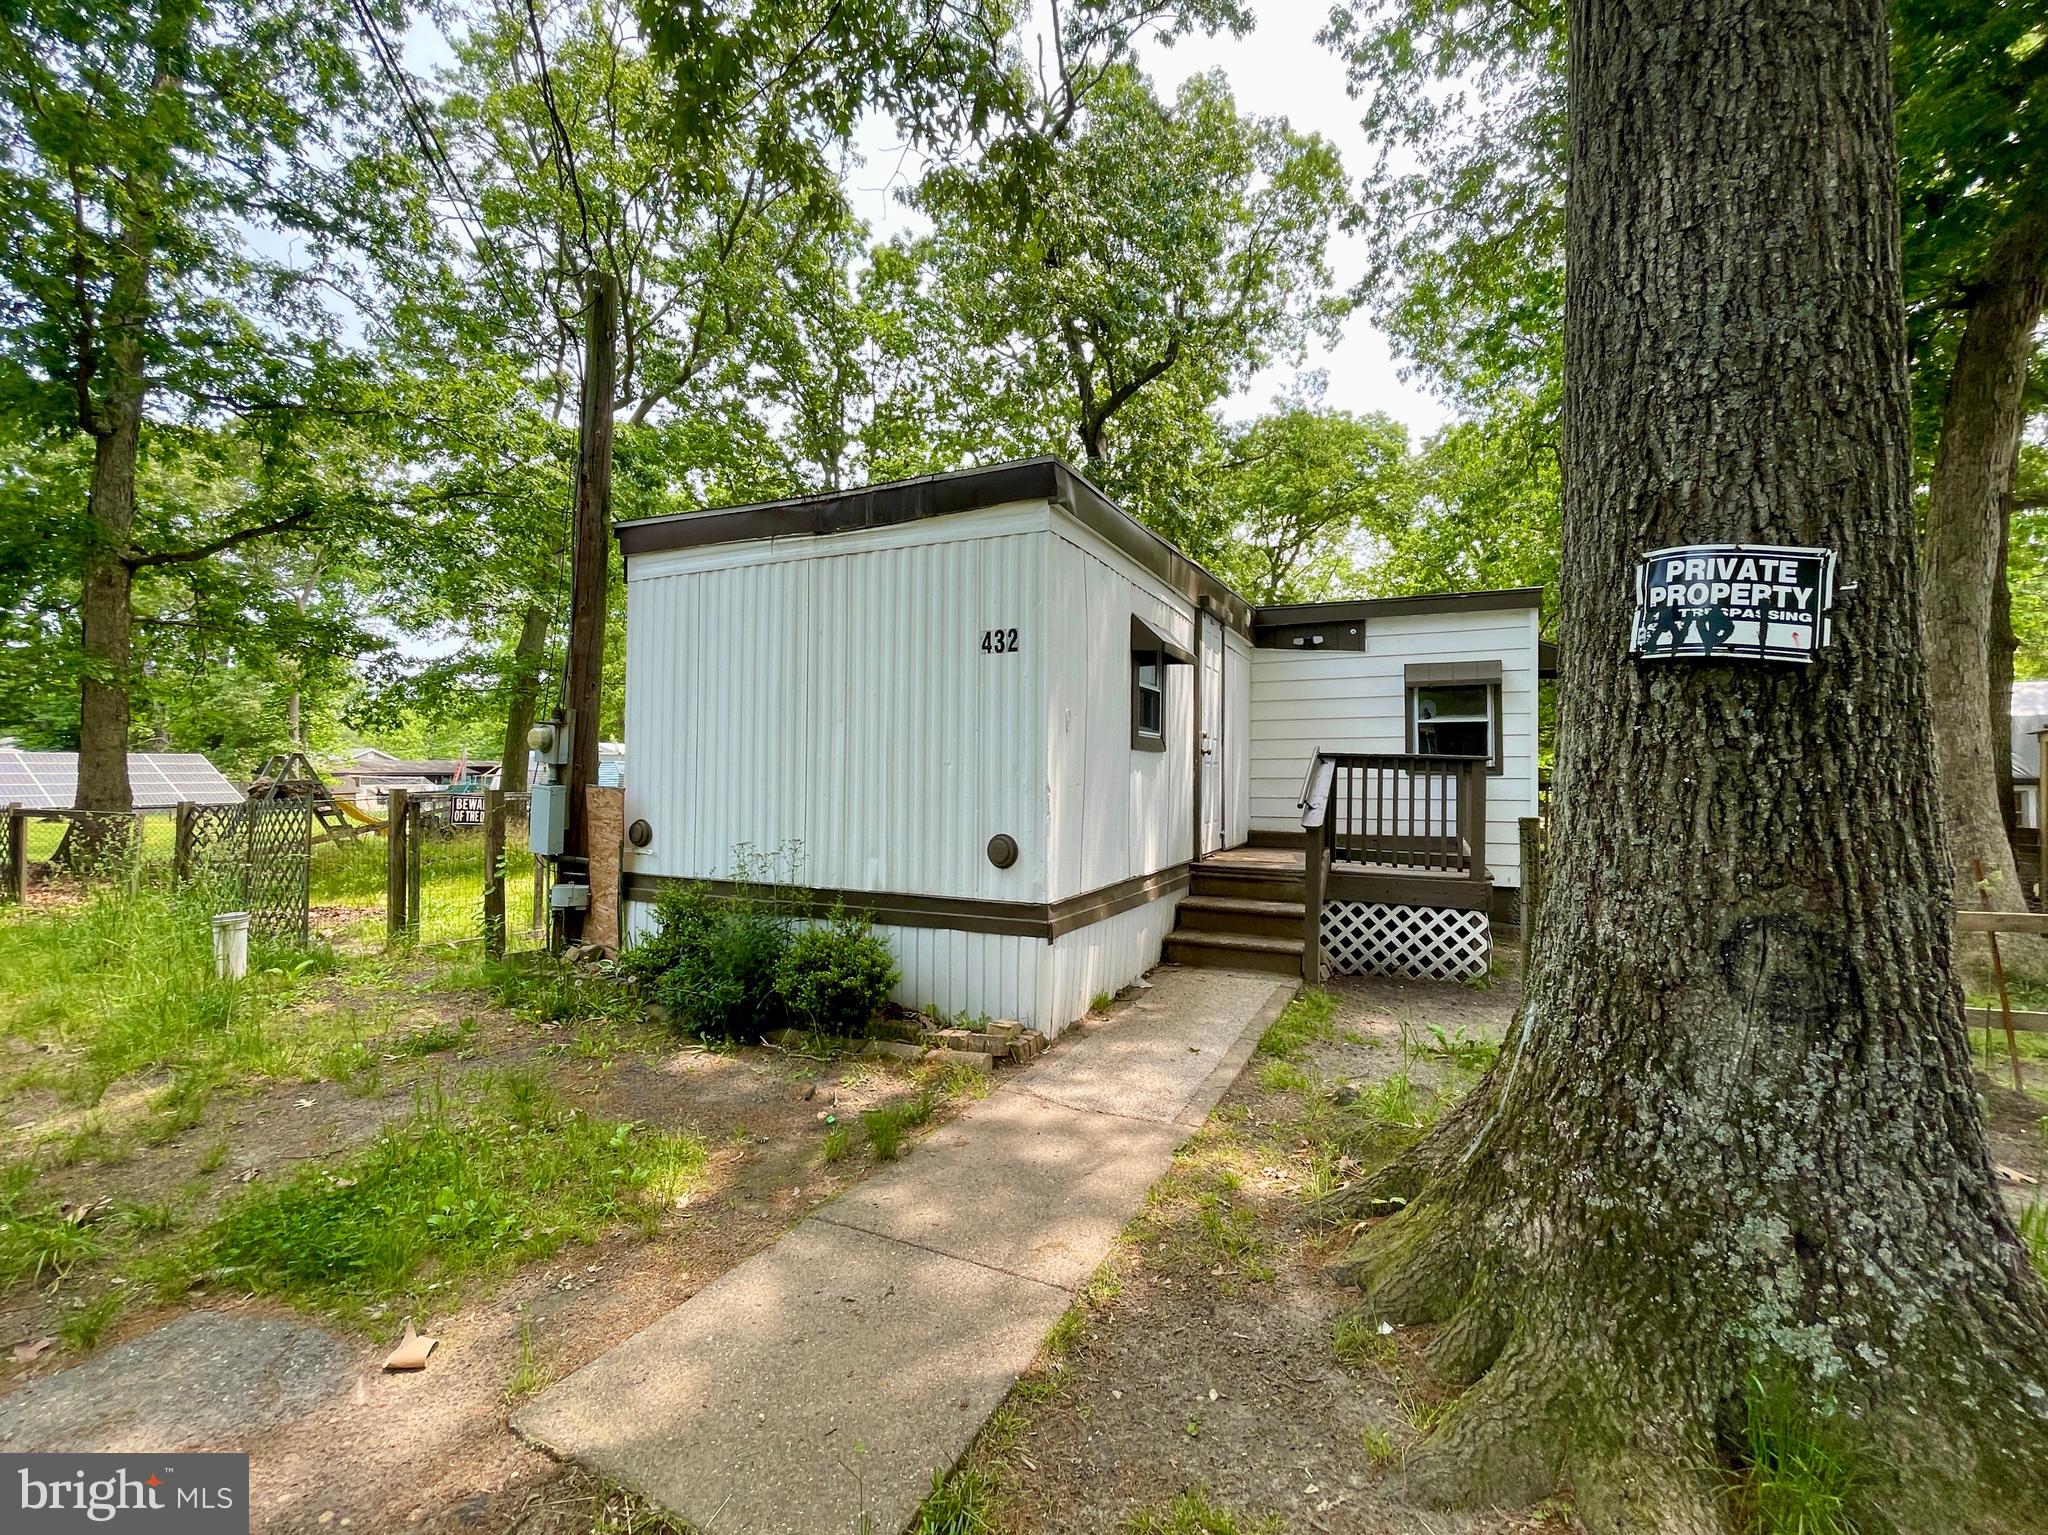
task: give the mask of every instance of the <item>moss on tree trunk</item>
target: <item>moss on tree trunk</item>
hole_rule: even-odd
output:
[[[1525,1006],[1486,1081],[1410,1153],[1346,1196],[1356,1214],[1400,1206],[1367,1226],[1344,1269],[1395,1319],[1443,1323],[1430,1358],[1471,1390],[1402,1474],[1417,1499],[1454,1504],[1525,1503],[1568,1485],[1594,1531],[1723,1531],[1732,1519],[1724,1465],[1753,1369],[1788,1369],[1835,1396],[1868,1472],[1854,1511],[1866,1531],[2048,1528],[2048,1301],[1994,1189],[1950,956],[1953,883],[1944,846],[1919,627],[1885,10],[1874,0],[1730,0],[1715,6],[1573,0],[1560,695],[1551,873]],[[1834,643],[1809,666],[1629,660],[1634,562],[1643,550],[1706,540],[1830,546],[1854,592],[1837,607]]]

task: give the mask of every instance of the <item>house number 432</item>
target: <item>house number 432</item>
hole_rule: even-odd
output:
[[[997,628],[984,631],[979,649],[985,654],[1012,654],[1020,650],[1019,633],[1017,627]]]

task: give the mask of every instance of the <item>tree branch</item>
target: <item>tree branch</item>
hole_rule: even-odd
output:
[[[305,508],[273,521],[244,528],[203,545],[185,549],[144,554],[131,551],[122,561],[132,569],[196,563],[248,542],[283,532],[311,521],[323,509],[318,505]]]

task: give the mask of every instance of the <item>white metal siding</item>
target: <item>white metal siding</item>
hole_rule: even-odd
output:
[[[1192,667],[1177,664],[1166,668],[1165,752],[1135,751],[1131,745],[1130,618],[1135,614],[1172,641],[1192,651],[1192,608],[1159,583],[1083,533],[1070,537],[1062,523],[1050,545],[1047,600],[1050,710],[1047,761],[1050,787],[1049,899],[1056,901],[1185,862],[1192,846]]]
[[[1537,677],[1537,612],[1529,609],[1433,613],[1368,619],[1365,652],[1339,651],[1308,655],[1289,650],[1258,649],[1253,656],[1250,704],[1250,825],[1255,830],[1299,833],[1298,797],[1310,758],[1316,750],[1401,753],[1407,750],[1405,666],[1412,662],[1488,659],[1502,663],[1503,774],[1487,777],[1487,863],[1497,886],[1520,886],[1518,820],[1536,813]]]
[[[1049,945],[1043,989],[1044,1019],[1040,1026],[1052,1035],[1085,1013],[1097,993],[1115,993],[1158,963],[1165,935],[1175,926],[1178,897],[1154,901],[1060,936]]]
[[[1246,842],[1250,825],[1250,768],[1251,762],[1250,711],[1253,647],[1233,630],[1226,634],[1224,765],[1226,804],[1226,846],[1234,847]]]
[[[801,845],[801,879],[817,886],[971,899],[1046,901],[1045,669],[1056,623],[1039,604],[1050,545],[1050,511],[1041,503],[929,520],[900,528],[639,556],[631,563],[628,600],[627,725],[632,762],[625,815],[650,822],[653,842],[628,858],[631,871],[708,878],[730,876],[736,846]],[[984,848],[999,831],[1017,839],[1020,857],[1008,871],[994,868]],[[984,632],[1017,628],[1015,653],[983,653]]]

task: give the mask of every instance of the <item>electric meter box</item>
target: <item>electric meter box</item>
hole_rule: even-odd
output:
[[[558,857],[562,854],[568,805],[568,786],[561,784],[534,785],[530,793],[529,832],[529,850],[539,857]]]

